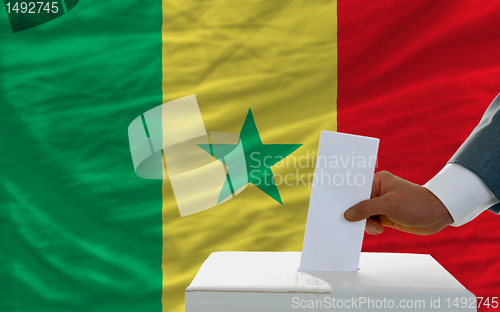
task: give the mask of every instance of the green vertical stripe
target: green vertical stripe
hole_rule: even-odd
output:
[[[87,0],[81,2],[68,13],[45,24],[13,34],[5,13],[0,13],[0,145],[0,282],[0,311],[18,312],[33,311],[40,312],[161,311],[162,253],[161,181],[140,179],[134,172],[128,145],[127,125],[143,112],[160,104],[162,100],[161,43],[162,11],[161,2],[147,0],[138,7],[136,2]]]

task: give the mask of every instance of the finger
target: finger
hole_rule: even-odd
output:
[[[345,211],[344,216],[346,220],[351,222],[358,221],[365,219],[369,217],[381,214],[385,215],[388,211],[388,204],[386,199],[386,195],[381,197],[373,198],[368,200],[364,200]]]
[[[390,227],[400,231],[403,232],[421,235],[424,234],[428,234],[427,229],[427,228],[412,227],[408,227],[392,221],[388,218],[385,216],[378,216],[379,219],[382,226],[386,227]]]
[[[395,223],[386,216],[384,215],[379,215],[378,218],[380,222],[381,225],[387,227],[396,228],[396,227]]]
[[[382,175],[384,175],[380,172],[376,172],[378,173],[375,173],[372,184],[372,186],[370,198],[374,198],[382,196],[381,195],[381,187]]]
[[[383,227],[380,222],[377,218],[368,218],[366,222],[365,231],[369,234],[373,235],[380,234],[383,232]]]

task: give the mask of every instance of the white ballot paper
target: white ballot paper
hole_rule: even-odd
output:
[[[343,215],[345,210],[363,200],[370,198],[372,184],[376,162],[379,139],[327,131],[321,131],[319,147],[316,161],[303,247],[299,270],[301,272],[330,271],[357,271],[360,258],[366,220],[352,223],[345,220]]]

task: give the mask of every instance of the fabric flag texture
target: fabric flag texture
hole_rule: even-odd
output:
[[[163,311],[183,311],[184,292],[205,259],[214,251],[274,251],[301,250],[310,191],[308,179],[314,170],[312,163],[318,146],[320,130],[336,130],[336,3],[332,1],[287,1],[283,2],[249,1],[234,3],[223,1],[200,2],[192,1],[164,1],[163,6],[163,102],[195,93],[199,104],[206,130],[210,132],[230,132],[239,134],[243,141],[247,114],[250,108],[263,144],[303,144],[296,151],[272,168],[283,205],[254,184],[250,184],[237,196],[221,205],[186,217],[180,217],[170,181],[166,179],[163,184]],[[251,166],[254,161],[247,159]]]
[[[161,4],[157,1],[132,2],[91,0],[81,2],[66,14],[42,25],[12,34],[5,9],[0,8],[0,146],[0,311],[12,312],[113,311],[161,311],[162,257],[161,180],[142,180],[134,172],[128,144],[127,127],[134,118],[143,112],[162,103],[161,34]]]
[[[184,291],[205,259],[214,251],[301,251],[314,164],[321,129],[381,138],[377,171],[386,170],[421,185],[439,171],[476,125],[489,103],[500,91],[500,61],[497,44],[500,39],[500,4],[493,1],[459,0],[368,1],[360,0],[221,1],[146,1],[138,2],[81,0],[70,12],[39,26],[13,33],[5,10],[0,9],[0,103],[1,107],[0,158],[0,311],[84,312],[118,311],[184,312]],[[132,120],[163,103],[195,94],[205,133],[229,133],[240,138],[248,175],[236,178],[247,183],[239,194],[228,177],[225,182],[236,196],[224,201],[218,199],[213,207],[181,217],[173,183],[167,167],[165,179],[142,179],[135,173],[126,132]],[[448,228],[432,236],[417,236],[386,229],[384,234],[365,237],[363,251],[429,253],[477,297],[497,297],[500,286],[500,250],[496,240],[500,218],[487,211],[471,222],[459,228]],[[220,167],[217,149],[228,148],[209,138],[198,150]],[[274,180],[275,185],[261,183],[263,178]],[[496,310],[483,304],[478,311]]]
[[[380,137],[379,170],[386,170],[418,184],[424,184],[442,168],[478,123],[483,113],[500,90],[500,60],[498,56],[500,33],[500,25],[494,21],[500,16],[500,3],[489,1],[370,1],[338,1],[338,87],[338,131]],[[486,298],[496,297],[500,288],[500,251],[496,235],[499,231],[500,217],[487,211],[472,221],[458,228],[449,227],[434,235],[418,236],[402,233],[389,229],[381,236],[365,235],[363,251],[380,251],[429,253],[476,296]],[[480,306],[479,311],[494,310],[494,305]]]

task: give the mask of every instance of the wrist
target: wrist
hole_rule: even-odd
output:
[[[448,210],[441,200],[432,192],[428,189],[422,186],[422,188],[426,191],[428,199],[429,197],[428,206],[432,213],[433,219],[429,228],[429,234],[433,234],[438,232],[445,228],[445,227],[454,223],[453,217]]]

